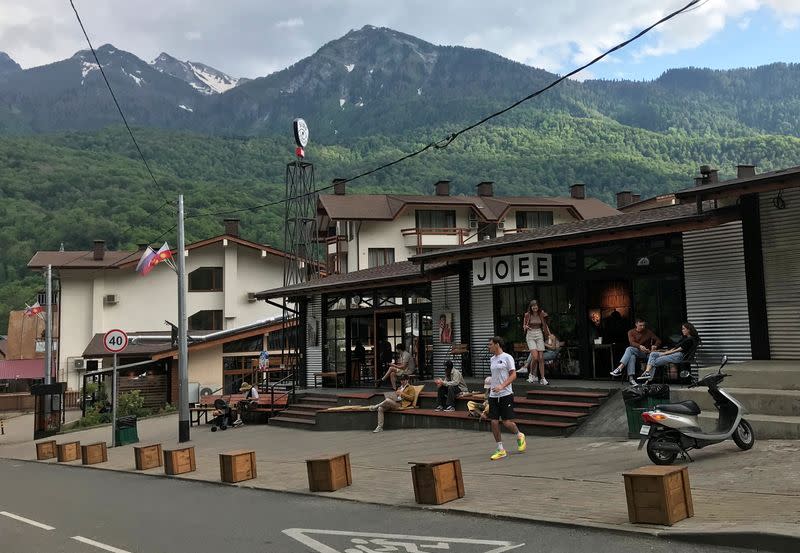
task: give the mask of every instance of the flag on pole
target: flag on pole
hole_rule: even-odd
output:
[[[154,265],[160,262],[162,262],[172,258],[172,253],[166,241],[156,253],[157,261],[153,262]]]
[[[25,314],[28,316],[35,316],[43,312],[44,308],[37,302],[30,306],[26,305]]]
[[[147,274],[150,270],[152,268],[150,264],[155,257],[156,253],[149,245],[147,247],[140,259],[140,260],[136,267],[136,272],[141,272],[143,276]]]

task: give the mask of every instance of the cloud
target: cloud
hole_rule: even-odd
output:
[[[741,19],[740,19],[738,23],[737,22],[737,27],[742,30],[747,30],[749,27],[751,23],[751,19],[749,17],[745,17]]]
[[[203,37],[203,33],[199,31],[189,31],[185,33],[184,32],[184,36],[187,40],[194,41],[201,40]]]
[[[302,18],[291,18],[277,23],[274,25],[278,28],[294,28],[299,27],[304,25],[304,22]]]

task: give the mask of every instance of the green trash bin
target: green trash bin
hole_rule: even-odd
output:
[[[115,434],[115,442],[117,446],[126,445],[139,442],[136,416],[126,416],[117,418],[117,426]]]
[[[643,422],[641,416],[643,412],[651,410],[657,405],[669,402],[669,399],[646,397],[639,400],[625,402],[628,427],[628,438],[634,438],[638,437]]]

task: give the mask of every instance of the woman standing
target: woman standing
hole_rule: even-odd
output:
[[[696,350],[701,340],[695,327],[690,322],[684,322],[681,327],[682,339],[672,348],[662,352],[651,352],[648,358],[646,369],[637,380],[645,380],[649,381],[653,379],[657,368],[672,363],[679,363],[685,359],[687,355]]]
[[[545,349],[545,338],[549,333],[547,322],[548,314],[539,307],[538,300],[532,299],[525,313],[523,321],[523,330],[531,358],[528,381],[530,383],[540,383],[547,386],[548,382],[545,377],[545,373],[543,353]],[[536,376],[536,367],[538,366],[540,378]]]

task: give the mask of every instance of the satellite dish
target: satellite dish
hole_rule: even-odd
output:
[[[303,148],[307,145],[309,137],[309,129],[305,121],[301,118],[298,118],[293,121],[293,126],[295,141],[298,147]]]

